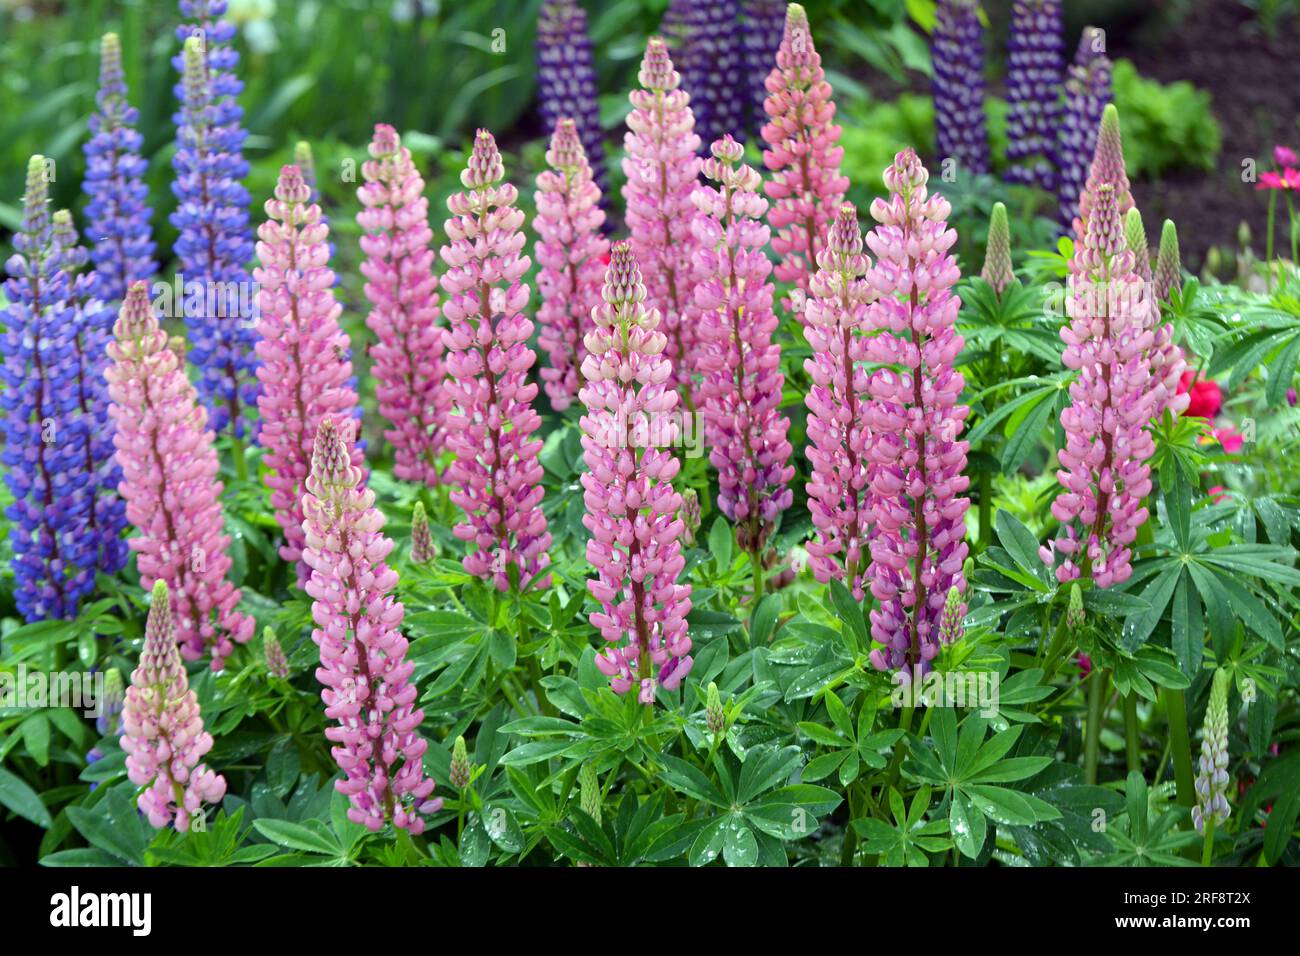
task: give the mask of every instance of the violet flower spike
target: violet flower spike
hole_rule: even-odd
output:
[[[931,40],[934,73],[933,92],[938,156],[944,160],[955,159],[962,170],[984,175],[990,171],[989,151],[984,108],[984,35],[977,0],[938,0],[936,21]]]
[[[784,32],[786,5],[785,0],[742,0],[742,39],[748,82],[748,94],[752,116],[748,121],[755,133],[760,133],[768,118],[764,105],[767,97],[766,80],[774,65]]]
[[[1057,143],[1058,170],[1057,189],[1061,227],[1063,231],[1072,228],[1074,218],[1079,215],[1080,198],[1096,149],[1099,127],[1106,107],[1112,100],[1111,80],[1112,64],[1105,54],[1105,34],[1096,27],[1084,27],[1074,62],[1068,70],[1064,85],[1065,99]]]
[[[1064,71],[1063,0],[1013,0],[1007,53],[1006,98],[1008,105],[1008,168],[1004,177],[1011,182],[1033,185],[1051,192],[1056,188],[1055,150],[1061,109],[1061,85]]]
[[[701,140],[700,151],[707,155],[708,144],[728,134],[743,142],[749,118],[742,45],[739,0],[671,0],[660,30],[672,48],[674,61],[681,75],[682,88],[689,96],[698,134]]]
[[[602,205],[609,211],[605,195],[609,187],[603,130],[600,124],[597,77],[586,12],[576,0],[544,0],[538,15],[536,48],[538,80],[538,96],[543,128],[550,131],[562,117],[573,119],[592,171],[592,176],[602,196]]]

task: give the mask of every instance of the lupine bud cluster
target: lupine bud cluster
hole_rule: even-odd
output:
[[[1152,281],[1152,275],[1149,248],[1145,230],[1140,211],[1135,207],[1129,210],[1124,220],[1125,241],[1128,249],[1133,255],[1135,271],[1142,280],[1148,283]]]
[[[694,488],[687,488],[681,493],[682,503],[680,515],[683,522],[682,543],[685,547],[693,547],[702,521],[700,503],[698,493]]]
[[[753,117],[746,117],[745,122],[752,125],[753,130],[760,133],[768,118],[764,105],[767,95],[766,80],[773,67],[783,34],[786,14],[786,0],[742,0],[742,40],[747,81],[747,107]]]
[[[447,268],[441,283],[448,296],[443,310],[449,326],[445,333],[447,375],[444,385],[450,400],[447,444],[456,457],[446,473],[453,502],[465,510],[467,520],[454,528],[455,536],[474,545],[464,562],[465,571],[495,583],[502,592],[510,587],[509,566],[517,568],[520,583],[548,587],[551,537],[542,510],[542,468],[537,458],[542,442],[531,437],[541,422],[532,405],[538,387],[526,377],[536,358],[528,344],[534,325],[523,313],[530,289],[521,282],[531,262],[522,254],[524,214],[516,208],[517,190],[504,180],[504,165],[491,133],[479,129],[462,181],[465,190],[447,200],[452,216],[445,222],[449,243],[439,251]]]
[[[794,283],[807,292],[824,236],[847,190],[849,181],[839,173],[844,149],[836,145],[842,129],[834,123],[835,108],[831,89],[814,46],[806,13],[800,4],[788,5],[783,38],[765,85],[769,95],[764,107],[770,119],[761,135],[770,148],[764,151],[764,161],[771,174],[763,186],[772,204],[768,221],[775,233],[771,244],[778,257],[775,274],[778,281]]]
[[[449,769],[449,775],[450,783],[459,790],[464,790],[470,783],[473,767],[469,759],[465,740],[463,736],[457,736],[453,746],[453,752]]]
[[[102,698],[98,703],[99,714],[96,718],[96,731],[104,738],[118,738],[121,721],[121,715],[125,700],[125,692],[121,672],[116,668],[110,668],[104,675],[104,688]],[[86,761],[88,765],[102,759],[106,753],[96,744],[86,754]],[[97,787],[97,783],[92,783],[91,787],[92,791]]]
[[[934,72],[933,93],[938,154],[941,160],[955,159],[963,170],[975,173],[988,173],[990,169],[989,152],[984,110],[984,59],[983,32],[977,0],[938,0],[931,45]]]
[[[1230,815],[1227,793],[1230,780],[1227,769],[1229,763],[1228,740],[1228,715],[1227,702],[1230,680],[1228,670],[1217,669],[1214,675],[1210,697],[1203,726],[1202,746],[1195,783],[1196,803],[1191,812],[1194,825],[1198,833],[1204,834],[1207,823],[1217,826],[1226,822]]]
[[[92,255],[99,284],[98,297],[106,302],[121,302],[131,281],[150,279],[156,268],[151,230],[152,212],[148,204],[148,188],[142,180],[148,165],[140,155],[143,139],[136,129],[138,111],[129,104],[122,66],[120,40],[114,32],[102,37],[99,87],[96,98],[97,109],[89,119],[90,138],[83,147],[87,164],[83,188],[88,197],[86,212],[94,242]]]
[[[411,525],[410,560],[417,564],[427,564],[436,558],[437,551],[433,539],[427,515],[423,502],[417,501],[414,506]]]
[[[188,683],[188,676],[178,651],[167,584],[160,580],[154,583],[141,656],[124,700],[120,745],[127,756],[126,767],[129,780],[138,787],[144,787],[136,803],[153,827],[173,826],[180,832],[188,831],[194,818],[203,812],[202,803],[218,804],[226,794],[226,780],[199,761],[212,749],[213,737],[205,731],[196,695]]]
[[[264,662],[268,672],[271,676],[282,679],[287,679],[290,674],[289,664],[282,647],[273,629],[268,626],[263,629],[263,640]]]
[[[885,646],[870,654],[876,669],[927,669],[943,640],[957,637],[955,625],[945,629],[945,619],[965,617],[960,594],[965,592],[964,562],[969,550],[964,538],[969,479],[964,475],[968,443],[960,438],[969,407],[957,403],[965,382],[953,364],[964,343],[954,326],[961,301],[950,291],[960,275],[950,251],[957,234],[946,225],[951,206],[941,195],[927,193],[928,174],[913,150],[900,152],[883,176],[891,199],[875,199],[870,210],[879,225],[865,238],[877,261],[867,277],[876,297],[868,312],[874,334],[866,341],[865,358],[880,367],[866,381],[871,398],[865,417],[871,436],[867,451],[870,464],[871,512],[875,534],[871,540],[871,590],[879,604],[870,614],[873,637]],[[951,588],[959,595],[954,609],[945,615]]]
[[[715,140],[732,133],[742,141],[750,116],[742,49],[739,0],[671,0],[662,27],[666,39],[672,44],[675,62],[680,73],[682,89],[689,95],[702,150]]]
[[[335,787],[351,800],[347,818],[376,832],[387,822],[416,835],[426,826],[421,814],[437,812],[442,799],[430,799],[435,782],[424,773],[423,758],[428,743],[417,733],[424,714],[417,706],[418,688],[409,680],[415,664],[405,659],[408,643],[399,631],[405,608],[392,594],[398,576],[385,562],[394,544],[382,531],[384,516],[376,509],[362,469],[354,464],[348,436],[353,423],[326,418],[318,429],[304,500],[305,562],[313,569],[305,590],[312,597],[313,641],[319,646],[321,664],[315,673],[321,684],[326,717],[337,723],[324,732],[333,745],[331,752],[344,775]]]
[[[944,645],[950,645],[961,639],[964,635],[964,618],[966,606],[962,600],[962,592],[955,586],[951,586],[948,590],[945,600],[940,629],[940,642]]]
[[[1071,584],[1068,601],[1066,616],[1067,625],[1076,632],[1082,627],[1087,619],[1082,597],[1082,592],[1077,581]]]
[[[1010,248],[1010,233],[1005,205],[997,201],[992,208],[984,264],[980,274],[982,279],[992,287],[999,298],[1015,280]]]
[[[586,12],[576,0],[544,0],[538,16],[537,41],[538,98],[544,128],[551,131],[562,117],[574,121],[592,171],[593,178],[603,197],[608,185],[603,133],[600,125],[597,80],[594,57],[589,37]]]
[[[364,183],[357,192],[362,206],[356,219],[364,232],[360,244],[365,257],[360,268],[367,281],[363,290],[372,306],[365,321],[378,340],[369,350],[379,412],[391,426],[383,433],[395,450],[394,475],[405,480],[435,485],[440,481],[436,463],[446,444],[445,424],[450,395],[441,387],[446,374],[442,331],[438,326],[439,311],[432,239],[423,180],[393,126],[378,123],[369,150],[370,158],[361,165]]]
[[[868,541],[872,526],[869,505],[868,471],[867,370],[862,367],[866,357],[867,310],[875,295],[865,278],[872,264],[863,251],[863,240],[854,205],[843,203],[818,256],[819,269],[810,284],[803,332],[813,352],[803,365],[812,382],[805,399],[808,410],[807,433],[811,471],[807,487],[808,507],[817,536],[807,544],[810,565],[817,581],[843,580],[859,600],[864,596]]]
[[[1103,111],[1096,139],[1096,145],[1083,191],[1079,195],[1079,213],[1071,224],[1077,237],[1081,237],[1086,231],[1089,217],[1100,187],[1105,183],[1111,186],[1121,222],[1134,205],[1130,184],[1126,171],[1118,111],[1113,104],[1107,104]]]
[[[1172,291],[1181,291],[1182,284],[1179,246],[1176,227],[1172,220],[1163,221],[1153,280],[1154,284],[1153,295],[1158,303],[1170,302]]]
[[[758,192],[762,177],[742,161],[745,148],[728,135],[713,143],[703,170],[706,179],[719,185],[697,187],[693,198],[700,212],[692,225],[697,246],[693,296],[698,325],[698,366],[704,377],[698,391],[712,463],[718,471],[720,511],[736,525],[739,547],[758,555],[793,496],[789,484],[795,470],[788,462],[792,448],[786,437],[790,420],[778,410],[785,381],[780,367],[781,350],[772,340],[778,324],[773,308],[772,266],[764,251],[770,235],[762,220],[768,205]]]
[[[1064,52],[1062,0],[1015,0],[1012,7],[1007,57],[1006,98],[1009,107],[1007,159],[1010,165],[1005,174],[1007,181],[1034,185],[1051,192],[1055,187],[1054,161],[1061,108],[1060,99]]]
[[[112,403],[109,413],[115,424],[116,458],[123,475],[120,487],[129,521],[140,533],[129,540],[145,587],[165,581],[173,606],[176,631],[184,658],[194,660],[209,652],[213,670],[221,670],[235,643],[248,642],[255,622],[236,610],[241,594],[225,577],[230,567],[229,538],[223,531],[217,456],[206,412],[151,308],[145,282],[131,285],[114,329],[116,340],[107,346],[112,365],[105,371]]]
[[[1071,229],[1075,217],[1079,214],[1079,197],[1096,148],[1099,125],[1105,108],[1111,101],[1111,63],[1104,53],[1104,34],[1097,28],[1085,27],[1074,61],[1069,68],[1064,85],[1065,101],[1058,138],[1057,161],[1057,190],[1061,227]]]
[[[632,250],[644,276],[649,308],[658,310],[667,340],[666,358],[687,406],[692,408],[691,383],[695,369],[694,331],[684,319],[691,303],[690,282],[694,252],[691,224],[695,211],[691,198],[702,163],[696,155],[700,145],[687,95],[680,87],[680,79],[662,39],[650,38],[639,71],[640,88],[629,94],[633,109],[628,116],[623,169],[628,181],[621,190],[627,205],[626,216]]]
[[[705,724],[710,733],[716,737],[725,733],[727,728],[726,713],[721,702],[720,694],[715,682],[710,681],[707,688],[706,695]]]
[[[553,408],[561,412],[576,400],[579,384],[579,372],[585,353],[581,342],[590,326],[590,316],[599,301],[605,259],[610,245],[601,230],[606,217],[599,207],[601,192],[595,183],[573,119],[563,117],[557,122],[546,157],[550,169],[538,175],[535,199],[537,210],[534,226],[538,235],[534,250],[540,268],[538,283],[542,304],[537,316],[541,326],[538,342],[549,355],[549,367],[542,368],[539,373]]]
[[[608,645],[596,655],[596,664],[619,695],[638,685],[640,702],[653,703],[657,685],[669,691],[679,686],[692,667],[686,617],[691,607],[691,584],[677,582],[685,563],[681,552],[682,500],[671,484],[681,465],[669,449],[676,437],[675,410],[678,403],[657,310],[645,307],[647,292],[629,242],[621,241],[614,246],[600,305],[593,316],[595,328],[586,336],[587,355],[582,369],[585,382],[580,394],[587,411],[581,421],[585,471],[581,478],[587,512],[582,520],[590,535],[585,554],[598,574],[587,586],[601,607],[590,618]]]

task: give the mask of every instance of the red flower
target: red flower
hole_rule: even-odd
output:
[[[1194,417],[1212,419],[1219,413],[1222,403],[1221,387],[1213,380],[1196,379],[1194,371],[1183,372],[1177,388],[1178,394],[1190,393],[1190,399],[1185,414]]]
[[[1226,498],[1231,498],[1230,494],[1224,486],[1215,486],[1210,488],[1207,492],[1213,503],[1219,503]]]
[[[1274,172],[1261,172],[1256,187],[1258,191],[1269,190],[1292,191],[1300,191],[1300,169],[1289,167],[1280,173]]]
[[[1220,443],[1226,453],[1235,454],[1241,452],[1244,444],[1244,436],[1233,427],[1211,430],[1212,437]]]
[[[1274,162],[1280,167],[1292,167],[1297,165],[1297,155],[1293,149],[1280,145],[1274,147],[1273,154]]]

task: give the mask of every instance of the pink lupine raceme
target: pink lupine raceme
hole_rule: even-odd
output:
[[[1134,205],[1130,184],[1126,172],[1118,110],[1113,104],[1108,104],[1104,110],[1098,132],[1094,155],[1084,187],[1079,198],[1079,216],[1074,219],[1073,228],[1077,236],[1082,236],[1086,228],[1087,221],[1096,202],[1099,187],[1106,183],[1111,184],[1121,220]]]
[[[819,270],[810,280],[804,332],[813,354],[803,363],[812,383],[806,395],[808,454],[811,471],[807,485],[808,507],[817,536],[807,544],[809,563],[815,578],[824,584],[833,579],[843,580],[860,601],[864,596],[867,546],[870,530],[866,412],[869,399],[865,362],[867,311],[874,294],[865,278],[872,264],[865,253],[855,206],[842,203],[821,250],[817,254]]]
[[[213,747],[213,737],[205,731],[195,692],[189,688],[188,676],[178,652],[167,585],[161,580],[154,582],[139,665],[133,673],[122,708],[120,744],[126,755],[127,776],[134,785],[146,788],[138,796],[137,805],[153,827],[172,825],[181,833],[189,830],[192,819],[203,813],[202,803],[220,803],[226,792],[226,780],[199,762]]]
[[[606,216],[599,207],[601,193],[595,183],[573,119],[563,118],[557,122],[546,157],[550,168],[537,177],[535,228],[538,234],[534,253],[541,268],[537,280],[543,302],[537,316],[541,326],[539,342],[549,355],[549,365],[539,371],[553,408],[561,411],[569,407],[578,394],[580,366],[585,355],[582,340],[589,328],[592,310],[598,303],[609,242],[601,231]]]
[[[784,380],[780,367],[780,347],[771,340],[778,324],[773,309],[772,266],[764,251],[770,232],[761,220],[769,205],[757,192],[762,179],[754,169],[742,163],[745,148],[728,135],[712,144],[703,172],[718,188],[700,186],[694,194],[699,213],[692,227],[697,245],[694,302],[698,318],[698,366],[704,377],[698,392],[713,466],[719,471],[719,509],[736,524],[739,545],[757,557],[780,515],[792,503],[789,428],[789,419],[779,411]]]
[[[258,228],[257,254],[260,265],[253,272],[259,287],[256,353],[261,363],[256,373],[262,387],[257,400],[262,423],[259,440],[266,452],[263,460],[270,470],[265,482],[272,489],[271,503],[286,540],[278,552],[283,559],[295,563],[300,584],[306,581],[310,571],[302,559],[302,487],[309,472],[315,432],[326,417],[345,418],[355,415],[358,400],[351,384],[350,341],[337,322],[342,309],[334,297],[335,274],[329,267],[328,227],[322,222],[320,206],[310,202],[311,191],[297,166],[284,166],[272,198],[264,204],[268,220]],[[356,463],[361,464],[360,452],[355,452]]]
[[[694,330],[684,319],[691,303],[690,278],[692,272],[693,242],[691,223],[696,212],[690,195],[696,187],[701,161],[696,154],[700,146],[687,93],[679,88],[680,77],[673,67],[666,45],[658,37],[649,39],[639,73],[640,88],[629,94],[633,108],[628,116],[623,168],[627,181],[621,190],[627,206],[626,220],[633,252],[644,276],[649,307],[658,310],[667,340],[666,355],[685,406],[693,410]]]
[[[1116,188],[1104,182],[1094,192],[1085,235],[1079,236],[1071,263],[1066,303],[1069,322],[1061,331],[1064,365],[1078,373],[1070,388],[1071,403],[1060,415],[1067,442],[1058,453],[1058,478],[1064,490],[1054,501],[1051,510],[1062,526],[1062,534],[1039,554],[1047,565],[1056,564],[1056,576],[1062,583],[1090,574],[1098,588],[1125,582],[1132,574],[1130,546],[1149,514],[1142,502],[1152,489],[1149,462],[1155,446],[1146,426],[1165,400],[1163,383],[1153,386],[1148,353],[1154,341],[1150,313],[1156,306],[1135,270],[1132,253],[1126,248]]]
[[[528,344],[534,325],[523,313],[530,289],[520,281],[531,265],[522,254],[524,214],[514,206],[518,191],[504,180],[503,163],[491,133],[479,129],[462,181],[466,190],[449,197],[448,206],[453,215],[445,223],[450,243],[439,251],[447,268],[441,283],[448,296],[443,310],[450,326],[445,333],[447,375],[444,385],[450,400],[447,444],[456,457],[446,473],[453,502],[465,510],[467,520],[455,527],[454,534],[474,547],[463,563],[467,572],[493,582],[503,591],[510,587],[509,566],[516,566],[521,584],[550,585],[548,550],[551,540],[542,510],[542,468],[537,458],[542,442],[530,438],[541,422],[532,404],[538,388],[526,377],[536,358]]]
[[[446,444],[444,424],[449,396],[441,387],[445,375],[443,334],[437,324],[439,315],[437,288],[424,182],[393,126],[377,124],[367,160],[362,166],[363,185],[357,191],[362,207],[356,218],[364,233],[359,243],[366,257],[359,268],[367,280],[363,290],[372,306],[365,322],[378,339],[369,351],[379,412],[391,425],[383,434],[395,450],[394,474],[400,479],[434,485],[440,481],[436,463]]]
[[[881,366],[868,379],[871,401],[868,408],[871,509],[875,533],[871,541],[871,590],[879,605],[870,613],[872,636],[884,646],[871,652],[872,665],[881,670],[906,667],[909,674],[926,672],[944,637],[958,633],[954,627],[943,628],[946,603],[948,622],[966,613],[958,598],[949,603],[950,589],[965,592],[963,565],[969,549],[964,539],[969,479],[964,474],[968,444],[960,437],[969,408],[957,403],[965,381],[952,365],[964,343],[954,326],[961,302],[951,291],[960,274],[950,251],[957,237],[946,221],[951,207],[941,195],[927,193],[928,173],[912,149],[900,152],[883,176],[891,198],[874,200],[870,212],[879,224],[866,238],[877,260],[868,278],[877,296],[868,313],[874,333],[867,341],[866,361]]]
[[[140,533],[127,541],[136,554],[142,585],[150,589],[161,579],[168,587],[182,657],[193,661],[210,652],[212,670],[220,671],[235,644],[249,641],[255,621],[235,610],[241,594],[225,577],[231,565],[219,499],[222,490],[213,433],[207,426],[207,414],[150,306],[146,282],[131,285],[114,328],[116,340],[107,346],[111,364],[105,371],[111,403],[109,413],[115,423],[116,460],[124,474],[119,490],[127,503],[127,518]]]
[[[657,310],[645,307],[647,292],[628,241],[615,243],[600,304],[593,315],[594,327],[586,337],[587,356],[582,369],[585,382],[579,394],[587,410],[581,422],[586,471],[581,478],[587,512],[582,521],[590,533],[586,556],[599,575],[587,585],[601,607],[590,619],[609,645],[596,656],[596,664],[619,695],[638,685],[640,702],[653,703],[656,685],[669,690],[678,687],[693,665],[686,619],[691,607],[691,584],[677,582],[684,565],[680,542],[683,532],[682,499],[671,484],[681,465],[669,448],[677,436],[676,411],[678,403]]]
[[[842,129],[833,122],[835,113],[831,90],[813,43],[806,12],[800,4],[791,3],[787,9],[784,35],[776,55],[776,63],[765,83],[769,95],[764,106],[770,120],[762,129],[762,137],[770,148],[764,151],[764,163],[772,173],[764,187],[773,204],[767,221],[776,232],[771,244],[780,259],[774,271],[778,281],[794,283],[806,292],[818,257],[820,243],[848,188],[848,179],[839,173],[844,149],[836,145]]]
[[[325,730],[333,757],[345,774],[335,787],[351,800],[347,818],[376,832],[387,822],[418,835],[425,827],[421,814],[437,812],[443,801],[429,798],[436,784],[422,769],[427,743],[417,732],[424,712],[416,706],[419,689],[409,680],[415,664],[405,659],[408,643],[399,631],[405,608],[392,594],[398,576],[385,562],[394,544],[382,531],[384,516],[374,507],[375,493],[366,487],[363,470],[355,464],[350,437],[354,421],[326,419],[318,429],[304,500],[306,546],[303,558],[313,571],[305,589],[312,598],[313,640],[320,649],[320,666],[315,673],[321,684],[326,717],[337,723]]]

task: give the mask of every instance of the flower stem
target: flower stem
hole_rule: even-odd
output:
[[[1141,771],[1141,751],[1140,730],[1137,709],[1137,693],[1130,692],[1123,700],[1125,730],[1127,771]]]
[[[231,443],[231,449],[235,473],[237,478],[241,481],[247,480],[248,476],[248,471],[243,442],[238,438],[232,438]]]
[[[1212,815],[1205,822],[1204,841],[1201,860],[1201,866],[1206,867],[1211,866],[1212,862],[1215,827],[1215,822]]]
[[[1169,730],[1176,785],[1177,803],[1190,808],[1194,803],[1194,776],[1191,759],[1190,740],[1187,725],[1185,697],[1183,691],[1166,688],[1162,688],[1160,694],[1165,707]]]
[[[1090,676],[1091,684],[1089,691],[1084,760],[1085,782],[1090,785],[1095,785],[1097,781],[1101,727],[1105,714],[1105,707],[1110,676],[1109,671],[1099,669]]]

